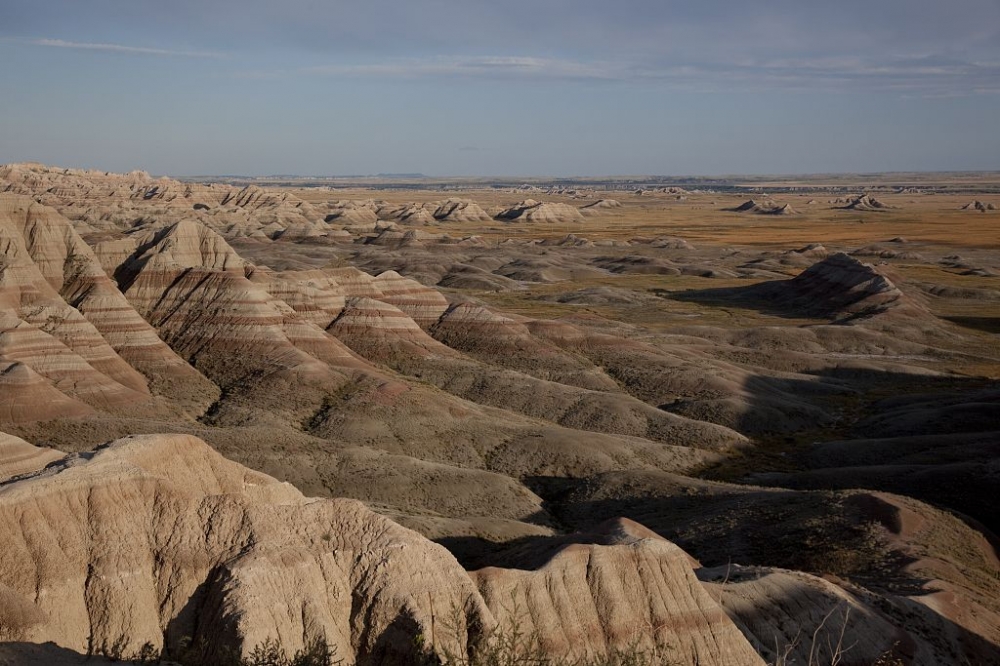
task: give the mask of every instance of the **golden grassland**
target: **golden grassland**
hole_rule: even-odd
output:
[[[552,319],[568,316],[595,316],[614,321],[624,321],[663,332],[682,327],[709,325],[715,326],[792,325],[816,324],[819,320],[805,318],[792,318],[769,315],[750,308],[739,308],[724,304],[715,305],[654,297],[637,304],[615,305],[584,305],[556,302],[553,298],[568,291],[565,282],[533,286],[523,290],[477,293],[478,297],[506,312],[530,317]],[[693,276],[620,275],[597,278],[574,280],[573,289],[606,286],[630,290],[651,296],[707,288],[744,287],[755,282],[744,279],[712,279]]]
[[[478,224],[441,223],[422,230],[459,237],[478,235],[492,245],[508,239],[556,239],[572,234],[594,241],[670,236],[681,238],[701,248],[785,251],[817,242],[833,251],[854,249],[902,238],[907,242],[894,244],[899,250],[934,254],[997,253],[995,264],[1000,264],[1000,211],[980,212],[961,209],[975,199],[1000,207],[1000,194],[909,193],[877,192],[872,195],[890,208],[874,211],[849,210],[841,200],[852,195],[819,188],[857,186],[855,195],[865,190],[864,178],[832,177],[825,179],[759,181],[743,183],[748,187],[802,187],[804,191],[774,194],[694,193],[684,195],[650,192],[579,190],[577,195],[530,190],[466,189],[459,191],[445,189],[297,188],[290,191],[310,202],[371,199],[392,204],[437,202],[453,197],[471,200],[491,212],[529,198],[581,207],[602,198],[617,200],[623,206],[567,223],[530,224],[495,221]],[[585,305],[556,303],[555,297],[568,291],[566,282],[530,285],[524,290],[478,293],[474,295],[508,313],[539,318],[590,316],[630,323],[660,332],[700,325],[732,327],[809,325],[820,322],[774,315],[725,303],[688,302],[654,296],[637,305]],[[983,350],[990,350],[993,357],[1000,358],[1000,317],[995,300],[928,298],[927,306],[935,316],[954,322]],[[754,280],[700,277],[626,274],[575,279],[573,290],[608,285],[652,296],[687,290],[746,286]],[[1000,290],[1000,278],[974,275],[931,261],[892,259],[890,268],[903,283],[935,284],[959,288]],[[731,211],[749,198],[791,205],[796,215],[758,215]],[[981,185],[988,191],[997,189],[996,175],[965,174],[947,180],[963,186]],[[971,375],[999,377],[1000,364],[977,364],[955,369]],[[890,187],[892,179],[878,182],[879,187]],[[881,262],[878,257],[861,257],[864,261]],[[799,269],[788,267],[788,276],[794,276]],[[914,180],[900,177],[900,185]]]
[[[518,191],[474,190],[457,193],[439,190],[390,190],[356,189],[332,190],[308,188],[293,190],[295,195],[314,202],[342,199],[373,199],[396,203],[430,203],[454,196],[475,201],[486,209],[509,206],[527,198],[582,206],[602,198],[615,198],[623,207],[570,224],[529,225],[497,222],[480,225],[443,224],[433,230],[454,235],[478,234],[488,237],[552,238],[572,233],[594,239],[625,239],[637,236],[675,235],[702,244],[790,247],[812,242],[845,245],[862,245],[903,237],[910,241],[950,246],[1000,249],[1000,211],[980,213],[960,209],[977,198],[971,194],[875,194],[878,199],[893,208],[877,211],[846,210],[832,200],[845,197],[827,192],[767,195],[753,195],[757,200],[770,198],[781,204],[788,203],[798,212],[794,215],[755,215],[728,211],[750,198],[748,194],[692,194],[681,200],[675,195],[657,193],[595,192],[583,197]],[[1000,196],[985,195],[980,198],[1000,206]]]

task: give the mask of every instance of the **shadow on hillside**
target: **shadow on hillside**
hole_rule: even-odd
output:
[[[799,378],[752,376],[744,385],[750,400],[735,429],[756,436],[755,447],[734,453],[722,464],[704,471],[705,478],[779,486],[785,482],[806,491],[713,483],[662,474],[662,481],[644,481],[647,472],[600,475],[587,479],[532,477],[523,481],[546,501],[545,508],[566,532],[592,532],[601,522],[625,516],[677,543],[709,567],[730,561],[880,580],[898,563],[886,562],[865,528],[873,519],[834,490],[860,488],[904,494],[969,516],[968,525],[981,532],[998,529],[992,498],[1000,495],[1000,470],[992,447],[952,449],[945,431],[942,450],[922,452],[924,475],[865,473],[863,467],[833,478],[818,476],[793,481],[791,475],[823,469],[808,454],[823,442],[873,436],[858,430],[858,424],[875,415],[898,408],[898,401],[907,395],[925,394],[948,395],[957,403],[992,384],[987,380],[958,377],[932,377],[854,367],[832,368],[815,373],[816,382]],[[503,544],[473,537],[452,537],[440,540],[468,568],[499,566],[534,569],[545,564],[555,551],[571,543],[595,543],[593,535],[579,534],[557,538],[529,537]],[[893,588],[914,592],[924,582],[892,579]],[[788,410],[792,410],[798,430],[779,427]],[[943,464],[963,455],[975,456],[959,465]],[[895,455],[902,457],[910,454],[905,444]],[[843,391],[819,389],[825,384]]]
[[[934,652],[929,655],[927,649],[920,650],[920,663],[959,664],[1000,664],[1000,647],[929,608],[890,597],[877,605],[881,620],[886,620],[898,628],[894,631],[869,621],[863,613],[847,612],[848,606],[840,598],[822,595],[816,588],[804,587],[776,596],[758,595],[751,603],[743,600],[729,608],[728,613],[742,633],[767,663],[840,664],[847,666],[868,666],[872,664],[912,664],[919,651],[914,637],[923,640]],[[734,585],[739,586],[740,575],[729,579]],[[839,632],[847,625],[842,638]]]
[[[792,484],[807,491],[694,481],[677,485],[671,475],[663,474],[662,488],[642,480],[644,472],[625,482],[622,475],[601,475],[588,479],[533,477],[523,481],[546,501],[546,509],[567,532],[591,532],[603,521],[621,517],[632,519],[677,543],[708,566],[737,562],[880,580],[899,563],[886,562],[866,531],[873,518],[833,490],[859,488],[896,492],[964,513],[974,519],[965,521],[980,532],[997,529],[991,497],[1000,496],[1000,472],[989,447],[967,451],[977,457],[955,467],[935,462],[933,451],[925,452],[924,469],[936,472],[927,480],[920,476],[864,474],[864,467],[835,479],[816,477]],[[754,376],[745,383],[751,402],[736,427],[742,432],[754,432],[758,437],[756,447],[736,453],[719,468],[705,470],[709,478],[739,481],[760,473],[793,474],[820,469],[806,454],[821,442],[871,435],[856,430],[857,423],[897,405],[883,399],[923,393],[946,394],[959,401],[990,384],[987,380],[952,377],[932,377],[854,368],[816,372],[817,379],[849,390],[845,393],[817,391],[816,383],[801,379]],[[559,538],[529,537],[501,545],[474,537],[454,537],[440,540],[468,568],[502,566],[532,569],[544,565],[555,551],[571,543],[595,543],[593,535],[579,534]],[[766,428],[779,420],[780,394],[796,396],[800,422],[812,412],[802,410],[802,404],[838,418],[826,424],[815,418],[799,431]],[[923,580],[892,579],[892,588],[918,592]],[[946,445],[939,456],[962,455],[965,451],[949,451]],[[898,455],[907,455],[905,444]]]
[[[914,562],[888,550],[869,527],[874,520],[891,530],[899,530],[901,518],[893,507],[870,495],[752,489],[721,485],[708,492],[666,495],[652,483],[641,493],[628,485],[620,497],[585,500],[579,494],[595,492],[604,479],[597,477],[568,484],[565,479],[534,478],[527,481],[538,493],[559,503],[562,522],[576,533],[554,537],[525,537],[500,546],[467,538],[440,539],[470,571],[488,566],[538,571],[568,545],[609,543],[601,523],[608,517],[627,516],[677,544],[707,567],[725,568],[732,563],[833,574],[859,582],[887,598],[876,605],[885,618],[903,630],[935,642],[943,663],[994,663],[1000,648],[924,606],[915,606],[912,601],[896,601],[896,596],[918,597],[935,592],[927,587],[928,581],[908,573],[907,567]],[[792,591],[784,596],[766,597],[737,605],[744,609],[736,625],[766,658],[775,645],[773,627],[790,621],[806,643],[795,649],[810,652],[809,640],[839,599],[828,599],[829,606],[815,611],[817,592],[813,586],[806,586],[811,592]],[[846,655],[845,664],[870,664],[895,647],[895,655],[908,664],[913,656],[913,640],[896,632],[884,636],[870,635],[867,647]],[[865,631],[863,616],[859,615],[850,632]],[[952,637],[949,643],[937,642],[937,637]],[[611,488],[597,494],[612,494]]]
[[[971,434],[988,438],[997,425],[997,401],[982,396],[1000,385],[994,380],[953,376],[929,376],[856,368],[831,368],[813,373],[817,380],[842,386],[853,393],[848,397],[818,394],[808,381],[753,376],[744,384],[751,403],[735,428],[758,438],[755,448],[726,460],[720,467],[725,474],[707,473],[712,478],[813,490],[862,488],[903,494],[971,517],[993,532],[1000,532],[1000,521],[991,499],[1000,495],[1000,471],[995,446],[966,444]],[[767,431],[766,424],[780,422],[774,411],[782,404],[773,398],[776,386],[799,402],[805,401],[835,418],[828,423],[817,422],[800,432]],[[832,458],[823,454],[825,443],[834,442],[845,452],[856,442],[857,455]],[[934,435],[933,446],[920,439],[926,435]],[[802,410],[792,401],[788,410]]]
[[[663,298],[717,308],[721,307],[736,308],[755,311],[765,315],[790,319],[814,319],[818,314],[799,302],[779,299],[775,295],[776,291],[793,280],[778,280],[737,287],[724,287],[700,289],[692,289],[671,292],[658,290],[653,292]]]
[[[0,664],[12,666],[28,665],[69,666],[99,664],[110,664],[114,662],[106,658],[91,656],[62,647],[50,642],[42,644],[12,641],[0,643]]]
[[[615,543],[601,524],[622,517],[635,521],[678,545],[708,567],[735,562],[860,578],[884,578],[892,571],[894,588],[919,593],[925,581],[902,574],[904,564],[872,535],[870,514],[841,494],[823,492],[772,490],[693,481],[688,485],[669,487],[678,477],[654,474],[641,479],[625,480],[617,473],[576,481],[568,488],[563,479],[529,478],[525,483],[546,500],[546,507],[571,534],[555,537],[526,537],[500,545],[472,537],[439,539],[469,570],[489,566],[534,570],[544,566],[560,549],[575,543],[594,544]],[[562,489],[553,490],[553,482],[558,482]]]
[[[995,334],[1000,334],[1000,317],[951,316],[942,317],[941,318],[962,327]]]
[[[873,664],[887,652],[911,664],[915,642],[903,631],[933,643],[940,663],[994,663],[1000,654],[999,647],[922,605],[898,597],[920,597],[936,591],[907,568],[914,561],[888,549],[871,526],[875,521],[891,531],[900,529],[902,520],[895,508],[872,495],[754,489],[723,485],[693,493],[684,489],[672,495],[652,482],[638,492],[635,485],[612,488],[612,480],[600,477],[572,482],[562,479],[534,478],[526,482],[550,502],[550,508],[574,534],[554,537],[526,537],[501,545],[467,537],[440,540],[470,571],[488,566],[538,571],[571,544],[601,544],[609,542],[601,524],[606,518],[629,517],[683,548],[707,567],[727,568],[730,563],[830,574],[855,581],[886,598],[874,601],[881,616],[902,630],[881,636],[868,631],[867,646],[845,656],[844,664]],[[751,643],[767,658],[776,638],[773,627],[790,622],[804,642],[794,649],[809,654],[809,640],[840,598],[827,598],[828,606],[816,610],[816,587],[805,585],[810,593],[794,590],[783,596],[761,596],[752,602],[736,605],[744,610],[735,622]],[[863,615],[857,615],[850,632],[866,632]],[[602,496],[586,500],[586,494]],[[850,643],[858,639],[849,632]],[[836,617],[828,623],[836,627]]]

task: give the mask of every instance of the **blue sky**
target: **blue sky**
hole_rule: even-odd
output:
[[[844,0],[833,2],[708,0],[704,2],[559,0],[370,0],[366,3],[311,0],[0,0],[0,162],[27,160],[113,170],[140,168],[162,174],[284,174],[331,175],[414,172],[436,175],[546,175],[804,173],[855,171],[1000,169],[1000,3],[995,0]]]

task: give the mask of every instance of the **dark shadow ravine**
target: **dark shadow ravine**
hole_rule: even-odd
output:
[[[827,404],[826,410],[837,418],[788,436],[777,434],[763,437],[754,447],[723,463],[707,476],[756,484],[815,489],[863,488],[888,491],[913,497],[973,517],[994,532],[1000,531],[996,510],[982,498],[1000,495],[1000,384],[988,380],[947,376],[930,377],[900,373],[857,370],[829,370],[818,374],[821,378],[839,383],[854,391],[849,399]],[[774,409],[772,400],[762,399],[759,409],[752,399],[742,427],[754,427]],[[770,379],[753,377],[745,386],[751,395],[768,396],[772,388]]]

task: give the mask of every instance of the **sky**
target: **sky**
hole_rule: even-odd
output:
[[[418,172],[431,176],[553,176],[769,174],[1000,169],[1000,3],[996,0],[701,0],[503,0],[0,0],[0,163],[23,161],[118,171],[141,169],[163,175],[351,175]]]

